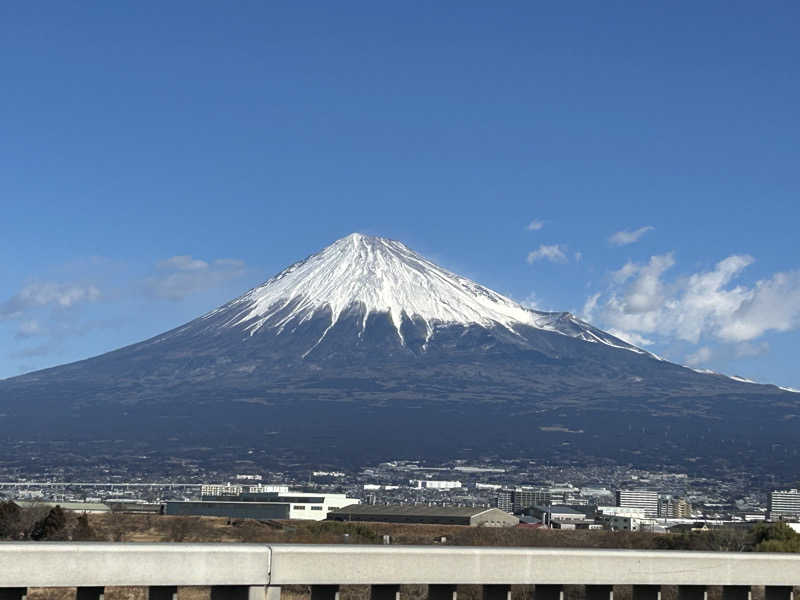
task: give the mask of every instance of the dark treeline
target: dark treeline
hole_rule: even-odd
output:
[[[59,507],[35,506],[22,508],[10,501],[0,502],[0,539],[11,540],[56,541],[64,541],[68,540],[83,541],[95,539],[86,514],[70,515]]]

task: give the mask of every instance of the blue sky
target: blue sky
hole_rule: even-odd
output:
[[[796,2],[544,3],[308,3],[292,6],[256,2],[39,3],[0,6],[0,292],[0,378],[94,355],[175,327],[254,286],[288,264],[355,230],[396,238],[447,267],[541,309],[572,310],[676,362],[800,388],[796,357],[800,340],[800,258],[797,251],[800,180],[799,6]]]

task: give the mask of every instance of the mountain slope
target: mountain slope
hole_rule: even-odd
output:
[[[258,450],[266,461],[299,459],[336,464],[401,457],[450,457],[466,453],[535,456],[554,460],[608,458],[651,465],[659,461],[695,464],[699,457],[791,468],[795,420],[800,413],[798,396],[779,389],[696,372],[659,359],[568,314],[534,312],[497,293],[439,267],[395,241],[353,234],[296,264],[228,304],[163,335],[94,358],[0,382],[0,435],[10,440],[53,439],[81,440],[108,439],[110,457],[134,443],[143,450],[185,455],[198,445],[229,448],[231,456]]]

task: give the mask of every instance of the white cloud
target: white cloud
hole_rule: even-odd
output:
[[[729,341],[748,341],[758,337],[768,330],[783,332],[795,329],[800,325],[800,272],[793,271],[785,273],[777,273],[768,279],[757,282],[754,288],[742,292],[743,301],[736,307],[732,315],[720,328],[720,337]]]
[[[16,320],[16,330],[13,334],[16,349],[7,356],[11,358],[26,358],[40,357],[50,353],[57,347],[60,339],[78,332],[82,314],[81,307],[106,297],[95,284],[72,282],[40,282],[28,283],[14,295],[0,304],[0,320]],[[26,346],[36,337],[44,342],[33,347]]]
[[[569,261],[566,255],[567,247],[559,244],[549,245],[542,244],[538,249],[530,252],[527,257],[527,262],[531,264],[539,260],[547,260],[556,263],[565,263]]]
[[[637,346],[642,347],[652,345],[653,341],[637,333],[621,331],[613,328],[608,329],[608,333],[622,340]]]
[[[609,241],[612,245],[621,246],[631,244],[636,242],[649,231],[654,230],[654,226],[644,226],[634,230],[625,230],[619,231],[610,236]]]
[[[736,321],[734,314],[751,292],[746,288],[739,286],[726,289],[731,280],[739,274],[755,260],[751,257],[746,255],[733,255],[719,262],[713,271],[693,274],[686,284],[682,296],[677,299],[674,313],[675,325],[678,336],[682,339],[696,343],[704,331],[708,331],[720,338],[725,339],[730,337],[722,333],[724,329],[731,326]],[[733,341],[744,341],[751,338],[741,338]]]
[[[529,231],[537,231],[541,230],[544,226],[544,222],[543,221],[534,219],[528,224],[527,229]]]
[[[49,306],[61,308],[68,308],[80,303],[96,301],[100,296],[99,288],[89,284],[47,282],[34,282],[23,287],[17,294],[0,304],[0,317],[13,318],[22,316],[27,310]]]
[[[800,327],[800,271],[777,273],[750,286],[735,284],[735,280],[755,260],[747,255],[732,255],[719,262],[711,269],[668,281],[664,274],[675,265],[673,254],[652,256],[646,264],[628,263],[613,273],[609,290],[589,297],[584,308],[585,315],[596,318],[604,326],[633,334],[671,338],[695,344],[709,338],[725,343],[747,343],[771,331],[788,331]]]
[[[693,367],[703,365],[708,363],[712,357],[713,353],[711,349],[707,345],[699,348],[693,353],[685,357],[686,364]]]
[[[37,319],[31,319],[20,322],[15,335],[16,338],[27,338],[45,334],[45,330]]]
[[[180,300],[194,293],[214,288],[226,282],[243,274],[245,270],[245,262],[234,259],[220,259],[209,262],[186,255],[179,255],[160,261],[157,265],[158,273],[145,281],[147,289],[155,296],[171,300]]]
[[[641,267],[635,263],[629,261],[622,267],[618,270],[613,272],[612,275],[614,281],[620,284],[625,282],[628,280],[638,272]]]
[[[735,345],[734,352],[736,358],[761,356],[768,353],[770,349],[769,343],[765,341],[757,344],[747,342]]]
[[[524,307],[534,310],[541,310],[540,304],[538,299],[535,293],[531,292],[527,297],[520,302]]]
[[[593,319],[593,315],[596,308],[599,300],[603,293],[601,292],[597,292],[589,297],[586,301],[583,308],[582,317],[585,320],[591,322]]]
[[[647,264],[640,266],[629,263],[613,275],[617,281],[624,282],[636,275],[636,277],[629,286],[622,300],[622,307],[625,312],[631,314],[636,314],[648,312],[662,305],[664,301],[664,287],[661,281],[661,275],[675,264],[672,253],[663,255],[653,256]]]

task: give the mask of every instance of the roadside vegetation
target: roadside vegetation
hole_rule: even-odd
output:
[[[575,530],[571,531],[519,528],[495,529],[457,526],[297,521],[279,521],[231,520],[219,518],[124,514],[119,513],[81,514],[43,506],[19,507],[12,502],[0,502],[0,540],[52,541],[187,542],[306,543],[335,543],[382,544],[388,535],[392,544],[429,544],[495,546],[686,550],[744,552],[800,552],[800,536],[784,523],[762,524],[750,529],[734,528],[668,534]],[[53,589],[31,589],[28,600],[74,600],[75,588]],[[106,588],[106,600],[147,600],[145,588]],[[342,586],[341,600],[369,600],[369,588],[365,586]],[[310,600],[310,589],[306,586],[288,586],[281,591],[283,600]],[[408,585],[401,588],[402,600],[427,600],[427,590],[425,585]],[[208,588],[179,588],[178,600],[209,600]],[[479,600],[482,596],[480,586],[459,585],[458,600]],[[531,586],[512,586],[512,600],[531,600]],[[585,597],[581,586],[565,586],[565,600],[581,600]],[[614,586],[614,600],[631,600],[630,586]],[[677,588],[666,586],[662,589],[662,600],[677,600]],[[721,588],[709,588],[708,600],[721,600]],[[763,588],[753,588],[753,600],[764,600]]]
[[[232,520],[221,518],[125,514],[121,513],[81,514],[40,506],[21,508],[12,502],[0,502],[0,540],[175,542],[319,543],[380,544],[387,535],[392,544],[433,544],[493,546],[642,549],[749,552],[800,552],[800,535],[784,523],[760,524],[752,528],[713,528],[709,530],[664,534],[586,530],[556,530],[521,528],[476,528],[459,526],[368,523],[351,523],[332,521],[280,521]]]

